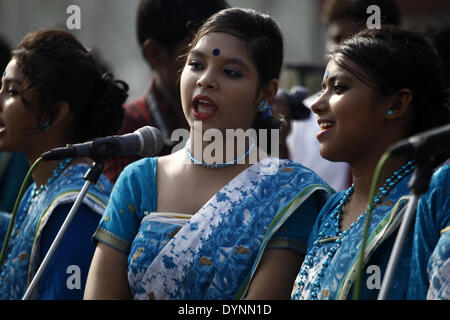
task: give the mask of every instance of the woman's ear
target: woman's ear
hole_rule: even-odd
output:
[[[167,54],[164,48],[156,41],[152,39],[148,39],[144,41],[142,48],[145,58],[152,68],[153,69],[157,69],[160,64],[164,61],[161,60],[165,57],[162,55]]]
[[[411,102],[413,97],[413,92],[409,89],[401,89],[394,95],[394,99],[393,102],[388,108],[386,111],[385,116],[386,118],[391,120],[396,119],[401,117],[408,111],[411,106]]]
[[[54,103],[51,108],[52,112],[52,115],[50,119],[46,119],[46,123],[48,123],[51,127],[55,127],[59,125],[64,124],[65,126],[65,122],[69,120],[71,113],[70,108],[68,103],[64,101]]]
[[[263,88],[261,92],[259,101],[263,101],[263,100],[270,104],[272,104],[275,98],[279,85],[279,80],[275,79],[271,79],[273,80],[270,80],[269,84]]]

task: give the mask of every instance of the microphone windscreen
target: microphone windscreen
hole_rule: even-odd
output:
[[[145,126],[135,131],[135,133],[140,134],[143,140],[143,148],[141,145],[141,150],[140,154],[144,156],[154,156],[158,154],[162,149],[164,145],[164,140],[162,135],[159,129],[149,126]]]

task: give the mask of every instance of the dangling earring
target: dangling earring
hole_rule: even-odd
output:
[[[50,130],[50,125],[48,121],[46,121],[43,125],[43,129],[46,133],[47,132]]]
[[[270,104],[263,100],[257,107],[258,110],[261,114],[259,118],[260,120],[264,120],[272,116]]]
[[[264,100],[259,103],[261,104],[258,104],[257,108],[259,112],[264,112],[269,108],[269,104],[265,101]]]
[[[387,111],[387,115],[389,115],[389,116],[393,115],[394,111],[393,113],[393,110],[389,110]]]

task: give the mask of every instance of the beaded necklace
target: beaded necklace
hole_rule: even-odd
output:
[[[68,165],[72,160],[70,158],[60,162],[51,175],[46,184],[41,185],[39,189],[36,188],[36,184],[33,185],[30,196],[27,201],[23,210],[24,214],[18,214],[18,221],[12,222],[15,223],[12,231],[13,237],[17,236],[21,224],[28,213],[31,205],[34,201],[37,196],[47,189],[50,184],[65,170]],[[6,276],[4,270],[0,275],[0,286],[2,286],[4,280],[8,277]],[[7,256],[8,259],[11,259],[12,255],[10,252]]]
[[[70,158],[58,163],[57,169],[56,167],[48,180],[46,184],[41,185],[39,189],[36,188],[36,184],[34,184],[32,188],[30,197],[28,199],[27,203],[26,203],[23,211],[27,213],[31,205],[34,201],[37,196],[44,191],[47,190],[48,186],[63,172],[68,165],[73,159]]]
[[[343,197],[331,215],[331,217],[334,223],[327,222],[324,224],[325,230],[322,229],[319,233],[319,237],[313,242],[313,246],[306,256],[300,271],[297,283],[297,287],[293,297],[299,299],[302,290],[307,282],[308,272],[313,265],[313,261],[316,254],[323,243],[334,242],[334,244],[329,250],[326,255],[326,259],[322,264],[322,268],[317,274],[316,280],[311,287],[311,295],[312,299],[317,300],[321,285],[320,280],[324,275],[324,271],[330,264],[336,252],[339,248],[342,242],[342,238],[346,236],[355,226],[359,222],[365,217],[367,212],[372,208],[369,204],[365,212],[360,215],[357,220],[350,225],[346,230],[340,231],[342,216],[342,209],[347,202],[354,190],[354,184],[350,188],[346,190]],[[410,161],[398,170],[390,177],[386,179],[384,184],[378,189],[378,193],[373,198],[373,207],[381,203],[382,201],[396,185],[400,181],[412,171],[413,171],[415,166],[414,161]]]
[[[223,163],[222,164],[218,163],[208,164],[199,160],[194,157],[190,150],[190,140],[188,139],[186,144],[185,146],[185,150],[187,155],[194,164],[202,166],[208,168],[220,168],[236,164],[249,156],[250,153],[253,149],[256,143],[252,142],[252,143],[245,153],[240,157],[231,161]]]

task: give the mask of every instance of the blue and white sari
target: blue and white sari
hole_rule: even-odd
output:
[[[450,166],[446,165],[439,169],[432,177],[428,191],[419,198],[415,221],[405,239],[404,245],[390,289],[388,299],[425,299],[428,291],[429,297],[435,298],[442,297],[446,291],[448,297],[449,276],[441,274],[445,267],[449,270],[450,243],[449,239],[450,211]],[[328,225],[334,224],[335,220],[332,215],[339,202],[345,196],[343,191],[332,196],[319,214],[308,243],[308,254],[297,278],[292,295],[292,299],[322,299],[327,300],[351,298],[357,274],[365,219],[360,220],[342,238],[336,237],[322,240],[317,250],[312,249],[321,232],[326,232]],[[364,264],[360,299],[376,299],[378,294],[395,239],[410,196],[408,182],[411,175],[408,175],[395,186],[382,203],[373,210],[364,257]],[[341,241],[338,250],[333,249],[336,241]],[[330,254],[332,258],[330,262],[325,262]]]
[[[30,196],[34,183],[27,189],[20,204],[11,236],[7,249],[5,261],[0,270],[0,299],[21,299],[34,276],[45,254],[57,233],[62,222],[65,218],[83,186],[86,181],[82,178],[89,168],[85,163],[68,167],[47,188],[36,197],[26,213],[25,209],[27,201]],[[91,186],[68,230],[45,271],[37,289],[32,296],[33,299],[82,299],[87,273],[94,250],[91,244],[91,237],[106,206],[113,185],[102,175],[96,185]],[[82,275],[79,282],[72,287],[67,284],[67,271],[70,266],[78,267]],[[0,240],[2,244],[11,218],[11,214],[1,214],[0,219]]]
[[[307,238],[319,210],[332,191],[314,172],[292,161],[268,158],[243,171],[217,193],[194,215],[156,212],[157,190],[155,181],[157,158],[139,160],[126,168],[115,185],[110,201],[94,238],[104,242],[128,255],[128,279],[133,299],[239,299],[244,297],[265,248],[290,248],[304,254]],[[267,174],[275,165],[277,171]]]

